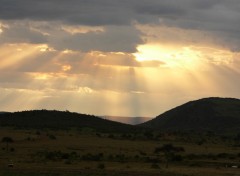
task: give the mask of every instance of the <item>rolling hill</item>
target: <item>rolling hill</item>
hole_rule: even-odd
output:
[[[198,100],[189,102],[166,112],[149,121],[134,126],[113,121],[90,115],[74,113],[66,111],[64,112],[60,111],[38,110],[9,113],[0,113],[0,127],[6,126],[10,126],[24,128],[54,128],[58,129],[77,128],[91,128],[99,131],[112,132],[135,132],[140,129],[145,128],[160,131],[210,131],[218,133],[240,133],[240,100],[232,98],[220,98],[214,97],[212,98],[205,98]],[[117,119],[115,117],[108,119]]]
[[[10,112],[5,112],[1,111],[0,114],[5,114]]]
[[[131,131],[137,129],[134,126],[120,123],[100,118],[95,116],[83,114],[74,113],[66,111],[64,112],[60,111],[38,110],[31,111],[26,111],[10,113],[6,113],[0,114],[0,127],[6,126],[10,126],[24,128],[54,128],[58,129],[77,128],[90,128],[95,129],[100,131],[113,132],[126,132]]]
[[[227,133],[225,132],[234,133],[240,133],[240,100],[232,98],[220,98],[215,97],[211,98],[205,98],[198,100],[189,102],[166,112],[147,122],[140,124],[140,126],[162,131],[212,131],[218,133]]]

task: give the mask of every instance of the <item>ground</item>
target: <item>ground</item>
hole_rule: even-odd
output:
[[[212,135],[168,134],[147,133],[139,134],[119,134],[102,133],[89,129],[82,129],[54,130],[48,129],[40,130],[32,129],[0,128],[0,139],[7,137],[12,138],[13,142],[6,143],[3,140],[0,144],[0,175],[9,176],[66,176],[97,175],[101,176],[106,175],[113,176],[132,175],[145,175],[180,176],[240,176],[240,168],[232,168],[233,165],[239,165],[240,161],[240,148],[237,141],[232,138],[221,137]],[[155,149],[166,144],[171,144],[175,146],[184,148],[184,152],[169,152],[170,159],[168,168],[166,166],[166,157],[164,153],[156,153]],[[13,163],[13,167],[9,166]]]

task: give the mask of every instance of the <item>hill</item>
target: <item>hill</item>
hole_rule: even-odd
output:
[[[10,112],[5,112],[1,111],[0,114],[5,114]]]
[[[239,133],[240,129],[240,100],[232,98],[212,98],[206,98],[194,101],[191,101],[166,112],[149,121],[142,124],[139,126],[151,128],[156,130],[167,131],[210,131],[218,133],[224,133],[228,132],[231,133],[235,133],[235,132]]]
[[[115,132],[125,132],[130,131],[135,129],[136,127],[104,119],[95,116],[83,114],[74,113],[66,111],[67,112],[58,111],[52,110],[54,111],[44,110],[35,110],[31,111],[26,111],[10,113],[6,113],[0,114],[0,127],[6,126],[10,126],[24,128],[53,128],[57,129],[78,128],[90,128],[95,129],[100,131]]]

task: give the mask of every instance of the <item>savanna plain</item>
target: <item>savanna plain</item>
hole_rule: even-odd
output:
[[[239,168],[233,168],[240,163],[240,135],[232,136],[222,136],[209,132],[202,134],[188,132],[186,133],[163,133],[145,130],[128,133],[111,133],[101,132],[88,128],[54,129],[32,129],[24,128],[2,127],[0,130],[0,136],[1,140],[0,147],[0,175],[9,176],[77,176],[94,175],[105,176],[103,175],[116,176],[128,175],[133,176],[152,176],[156,175],[171,176],[239,176],[240,172]]]

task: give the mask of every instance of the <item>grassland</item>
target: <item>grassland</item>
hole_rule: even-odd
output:
[[[239,141],[233,138],[229,138],[211,135],[170,134],[144,133],[140,134],[100,133],[93,130],[87,129],[55,130],[46,129],[42,130],[30,129],[16,129],[4,127],[0,129],[0,138],[9,137],[14,141],[9,143],[1,141],[0,146],[0,175],[9,176],[68,176],[97,175],[101,176],[105,175],[116,176],[128,175],[135,176],[147,175],[178,176],[240,176],[240,168],[230,168],[234,165],[239,165],[240,161],[240,148]],[[162,152],[156,153],[156,148],[170,143],[174,146],[183,147],[186,152],[176,153],[171,153],[171,157],[169,161],[169,167],[166,169],[166,156]],[[13,167],[9,167],[8,164],[13,164]]]

